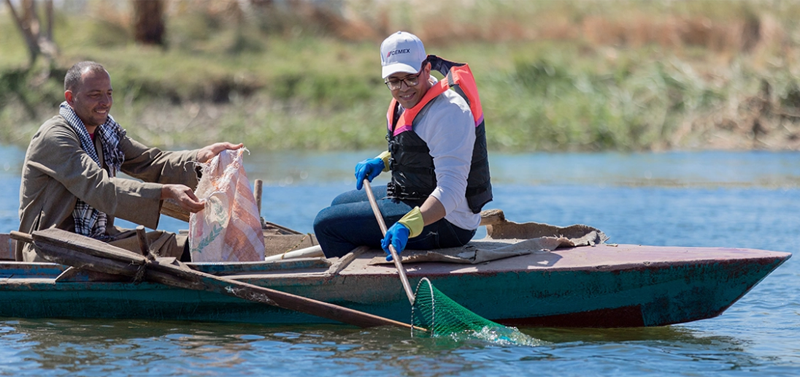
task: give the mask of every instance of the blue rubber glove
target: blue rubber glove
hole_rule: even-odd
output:
[[[376,177],[384,170],[385,164],[383,160],[379,158],[369,158],[371,159],[366,159],[358,163],[355,168],[355,175],[357,183],[356,187],[358,191],[361,190],[363,186],[363,181],[366,177],[370,182]]]
[[[404,250],[408,241],[410,232],[409,228],[402,224],[397,222],[388,229],[385,236],[381,242],[381,246],[387,254],[386,261],[392,261],[392,256],[389,250],[390,243],[394,248],[398,255]]]

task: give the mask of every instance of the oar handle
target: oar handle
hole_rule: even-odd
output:
[[[415,300],[415,296],[411,289],[410,285],[407,278],[405,270],[401,262],[398,254],[394,247],[390,243],[389,250],[392,258],[400,276],[403,287],[408,297],[410,303],[413,307]],[[379,225],[383,235],[386,236],[387,228],[373,193],[369,180],[364,179],[363,183],[371,206]]]
[[[10,238],[14,239],[15,240],[28,243],[32,243],[33,242],[33,238],[30,234],[16,231],[11,231],[10,234]]]

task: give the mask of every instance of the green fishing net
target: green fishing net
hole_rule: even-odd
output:
[[[412,325],[424,328],[433,336],[438,336],[467,331],[474,331],[479,332],[487,328],[503,328],[504,326],[484,318],[465,308],[448,297],[432,285],[428,278],[423,278],[417,285],[414,304],[412,308]]]
[[[457,339],[474,338],[498,344],[507,344],[537,346],[543,344],[540,340],[531,337],[512,327],[507,327],[482,317],[457,303],[433,286],[427,278],[422,278],[416,288],[414,304],[412,308],[412,335],[414,335],[414,327],[423,328],[428,331],[416,331],[421,335],[436,337],[441,337],[445,336]]]

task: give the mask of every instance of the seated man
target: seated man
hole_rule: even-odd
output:
[[[389,150],[372,159],[364,160],[356,165],[356,190],[341,195],[334,199],[331,206],[322,210],[315,219],[314,232],[327,258],[342,256],[358,246],[381,247],[388,252],[389,243],[400,253],[406,246],[415,249],[430,249],[462,246],[470,241],[480,223],[480,210],[492,197],[483,116],[474,79],[467,65],[455,63],[425,53],[423,43],[415,36],[405,32],[398,32],[385,39],[381,46],[382,76],[393,97],[387,113]],[[380,172],[392,170],[391,182],[386,186],[373,188],[386,224],[391,226],[383,238],[365,193],[361,191],[363,178],[372,181]],[[438,82],[431,75],[431,68],[440,72],[446,77]]]
[[[112,87],[109,73],[99,63],[84,61],[76,64],[69,69],[65,77],[65,101],[60,106],[59,114],[45,122],[31,139],[23,165],[20,192],[20,231],[27,233],[54,227],[109,242],[134,251],[138,250],[135,233],[114,227],[114,218],[118,217],[154,229],[158,224],[162,199],[172,199],[185,210],[195,213],[205,207],[192,192],[198,181],[194,163],[208,161],[225,149],[240,149],[243,144],[216,143],[197,150],[170,152],[148,147],[130,138],[109,114],[112,104]],[[155,252],[161,256],[181,257],[186,250],[186,238],[165,232],[152,232],[147,235]],[[16,250],[17,259],[28,261],[41,261],[30,244],[18,242]],[[117,178],[119,171],[144,181]]]

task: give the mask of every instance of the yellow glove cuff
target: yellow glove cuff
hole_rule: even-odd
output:
[[[381,159],[384,163],[384,167],[383,172],[386,172],[390,170],[389,167],[389,159],[391,155],[389,151],[385,151],[375,157]]]
[[[424,227],[424,222],[419,206],[415,207],[400,219],[398,222],[406,226],[410,231],[409,238],[413,238],[421,234]]]

